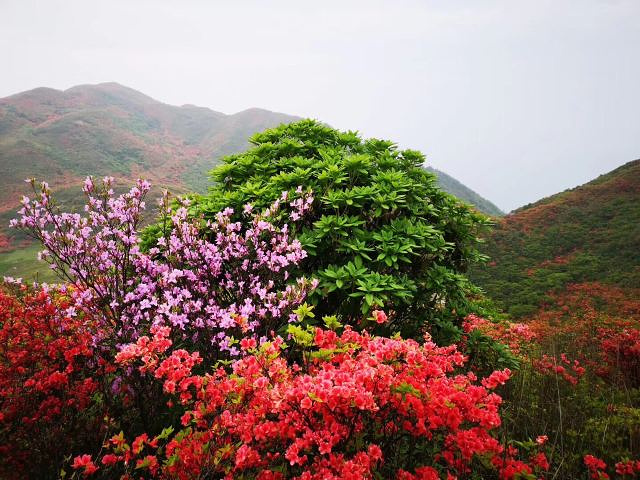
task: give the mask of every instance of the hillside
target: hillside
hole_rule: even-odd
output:
[[[500,219],[492,233],[488,235],[484,252],[491,258],[487,265],[472,272],[472,279],[506,310],[516,317],[530,315],[552,300],[551,294],[562,292],[568,284],[594,282],[625,288],[640,289],[640,159],[628,163],[586,184],[549,197],[521,208]]]
[[[17,195],[24,193],[23,179],[29,177],[47,178],[53,187],[58,189],[76,185],[86,175],[111,175],[125,180],[142,175],[157,184],[170,186],[179,190],[203,188],[207,173],[221,156],[246,148],[248,136],[258,131],[294,120],[293,116],[256,109],[251,109],[231,115],[189,105],[178,107],[159,102],[139,92],[115,83],[77,86],[64,91],[40,88],[8,97],[0,100],[0,211],[14,207]]]
[[[426,167],[428,171],[432,172],[437,176],[439,185],[442,189],[464,201],[473,205],[479,210],[484,213],[493,216],[500,216],[504,215],[504,212],[491,202],[480,195],[449,175],[441,171],[431,167]]]

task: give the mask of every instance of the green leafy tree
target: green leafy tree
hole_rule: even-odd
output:
[[[392,142],[375,139],[362,140],[355,132],[341,132],[313,120],[304,120],[255,134],[250,140],[253,147],[244,153],[228,156],[212,174],[214,183],[208,195],[193,197],[191,213],[210,219],[223,208],[232,207],[240,220],[245,204],[251,204],[255,210],[267,208],[286,191],[293,192],[299,187],[313,191],[315,199],[309,215],[289,226],[310,255],[301,267],[305,275],[319,278],[320,284],[312,300],[319,318],[337,312],[342,322],[352,324],[377,308],[384,308],[389,314],[387,322],[381,325],[370,319],[377,333],[385,334],[399,332],[406,336],[421,336],[427,323],[434,327],[431,331],[448,332],[458,323],[451,320],[464,313],[467,304],[466,293],[470,286],[464,274],[470,264],[480,257],[476,249],[478,227],[485,223],[485,218],[438,188],[435,176],[422,168],[424,157],[419,151],[397,149]]]

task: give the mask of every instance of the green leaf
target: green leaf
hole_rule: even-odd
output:
[[[343,326],[339,321],[338,321],[336,316],[324,316],[323,319],[324,324],[328,329],[333,330],[337,330]]]

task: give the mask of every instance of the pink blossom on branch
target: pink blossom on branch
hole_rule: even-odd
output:
[[[293,309],[303,302],[309,289],[316,283],[305,279],[288,279],[287,269],[307,256],[299,241],[289,238],[288,227],[277,228],[268,220],[280,207],[274,204],[262,215],[254,214],[248,227],[229,221],[233,211],[228,208],[218,214],[214,223],[188,217],[188,200],[179,201],[174,211],[170,207],[168,194],[164,194],[161,203],[162,234],[153,248],[146,252],[141,249],[140,229],[150,184],[140,179],[128,193],[116,197],[112,188],[113,179],[107,177],[98,186],[90,176],[85,182],[83,189],[87,197],[84,214],[60,212],[51,198],[51,192],[45,183],[38,187],[32,183],[39,200],[23,199],[20,218],[10,224],[42,242],[44,248],[41,255],[59,275],[74,284],[75,310],[91,309],[102,313],[104,324],[110,328],[109,338],[119,343],[126,343],[148,332],[151,326],[170,326],[175,335],[209,347],[209,351],[224,351],[232,355],[239,354],[236,337],[249,335],[262,339],[294,317]],[[311,194],[301,194],[289,203],[299,217],[312,206]]]

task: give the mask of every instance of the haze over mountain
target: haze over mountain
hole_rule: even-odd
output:
[[[557,194],[521,208],[502,218],[488,236],[485,252],[491,258],[487,266],[472,271],[472,279],[503,308],[516,316],[530,315],[545,303],[548,293],[562,291],[569,283],[598,282],[623,288],[640,289],[640,160],[634,160],[584,185]]]

